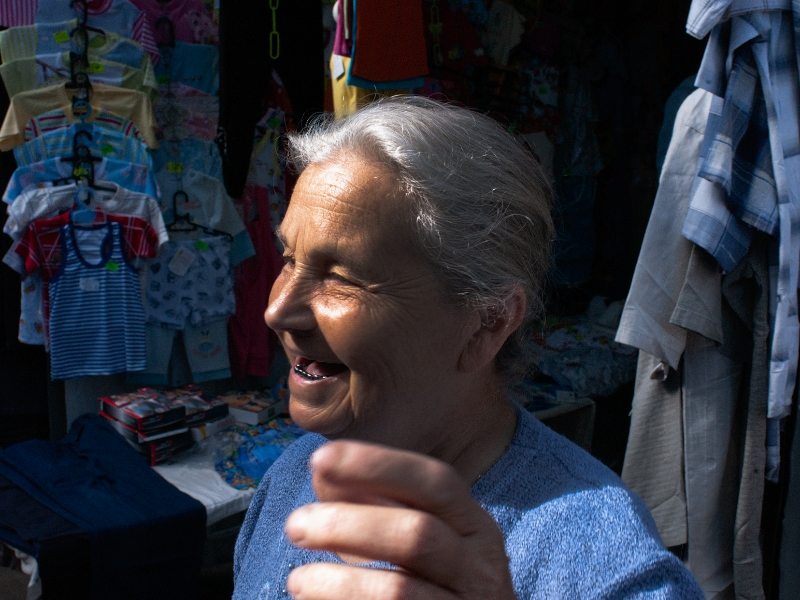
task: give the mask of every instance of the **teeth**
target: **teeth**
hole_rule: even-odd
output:
[[[330,376],[321,376],[315,375],[308,373],[299,363],[293,367],[295,372],[303,377],[313,381],[323,380],[328,378]]]

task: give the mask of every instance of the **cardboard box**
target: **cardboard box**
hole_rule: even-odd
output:
[[[152,429],[146,432],[142,432],[127,424],[116,419],[111,415],[101,410],[100,415],[107,419],[114,429],[122,435],[127,440],[137,444],[155,441],[182,433],[188,432],[189,428],[182,422],[174,423],[164,428]]]
[[[155,391],[146,388],[137,392],[116,395],[101,398],[101,411],[121,422],[143,433],[158,429],[163,429],[172,424],[183,422],[186,416],[186,408],[182,405],[169,405],[164,396]]]
[[[151,466],[161,463],[170,458],[180,451],[189,448],[194,444],[194,440],[188,427],[167,430],[144,437],[140,432],[106,414],[101,411],[100,415],[107,419],[114,429],[118,431],[135,450],[147,458]]]
[[[191,433],[193,438],[196,442],[200,442],[205,439],[230,427],[234,424],[234,419],[229,413],[226,416],[191,427]]]
[[[267,422],[286,412],[287,408],[284,399],[277,400],[273,397],[256,392],[232,392],[218,397],[228,405],[229,413],[236,421],[255,425]]]
[[[189,426],[192,426],[228,416],[229,406],[219,398],[204,399],[197,395],[190,395],[176,398],[170,401],[170,406],[184,406],[186,410],[185,424]]]

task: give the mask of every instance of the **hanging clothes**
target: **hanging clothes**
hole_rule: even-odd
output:
[[[88,134],[82,141],[94,155],[107,157],[115,160],[142,165],[152,168],[152,160],[144,143],[140,140],[111,129],[88,123],[74,124],[49,131],[28,141],[13,150],[18,166],[26,166],[50,158],[70,156],[73,151],[75,135],[82,130]]]
[[[25,142],[24,127],[30,120],[46,112],[70,106],[73,101],[70,93],[63,84],[20,93],[11,98],[11,104],[0,129],[0,150],[9,150]],[[149,97],[142,92],[98,84],[93,84],[89,100],[91,104],[116,115],[131,120],[139,130],[150,148],[157,148],[158,144],[155,134],[157,126],[153,116],[152,107]]]
[[[26,290],[30,283],[23,279],[23,295],[21,305],[20,341],[30,344],[43,344],[49,347],[49,282],[60,271],[64,257],[64,243],[61,238],[63,226],[71,224],[70,212],[66,212],[56,217],[36,220],[27,227],[23,236],[14,247],[14,253],[22,259],[25,274],[38,274],[34,283],[40,283],[40,290]],[[110,222],[118,223],[121,229],[120,240],[125,257],[132,263],[138,258],[150,258],[155,256],[160,243],[157,234],[148,222],[131,215],[107,214],[97,210],[92,224],[97,226]],[[40,316],[43,326],[41,332],[36,326],[33,332],[30,326],[31,318]]]
[[[152,23],[145,12],[141,11],[128,0],[107,0],[93,1],[89,0],[87,8],[87,16],[91,21],[92,25],[97,27],[137,41],[151,56],[155,64],[159,59],[159,52],[152,27]],[[35,18],[25,22],[21,20],[9,25],[29,25],[33,23],[46,23],[63,22],[82,15],[82,6],[79,2],[72,6],[59,0],[21,0],[22,4],[34,4],[38,1],[38,8],[35,14]]]
[[[797,314],[797,296],[800,248],[800,86],[796,51],[800,36],[800,20],[795,24],[798,8],[781,2],[769,2],[755,9],[746,2],[733,2],[724,12],[696,9],[690,14],[687,30],[694,35],[711,27],[709,40],[696,84],[716,95],[718,108],[707,132],[707,148],[683,234],[709,250],[726,270],[730,270],[747,249],[752,231],[759,230],[775,235],[776,257],[775,300],[770,354],[769,405],[770,429],[767,477],[776,481],[779,469],[779,421],[790,413],[796,380],[800,331]]]
[[[347,74],[348,85],[366,88],[372,91],[403,89],[421,87],[428,72],[427,53],[423,28],[422,2],[398,3],[382,3],[376,0],[353,0],[354,13],[351,60]]]
[[[148,18],[155,26],[156,41],[160,45],[175,41],[204,44],[219,45],[219,34],[215,16],[206,3],[199,0],[168,0],[164,3],[157,0],[131,0],[134,5],[147,14]],[[157,26],[158,20],[165,16],[173,23],[172,33],[175,37],[168,40],[168,35],[164,28]]]
[[[53,181],[70,180],[73,176],[74,164],[63,158],[49,158],[41,162],[19,167],[14,173],[7,187],[2,199],[6,204],[10,204],[27,188],[31,186],[44,186],[53,185]],[[97,179],[117,182],[125,188],[134,192],[143,193],[153,197],[159,197],[158,184],[152,171],[145,165],[139,164],[104,157],[94,165],[94,174]]]
[[[254,127],[262,115],[261,99],[269,86],[273,69],[278,72],[292,103],[294,121],[300,129],[324,108],[324,66],[320,60],[323,50],[322,15],[318,1],[306,0],[280,3],[275,11],[276,32],[280,41],[280,48],[274,47],[270,56],[270,34],[272,27],[272,13],[267,2],[254,3],[248,11],[243,11],[236,0],[220,0],[220,113],[221,147],[226,190],[232,198],[240,197],[245,186],[252,151]]]
[[[50,310],[51,378],[62,379],[144,370],[146,366],[144,327],[145,317],[142,305],[138,271],[123,253],[121,226],[112,222],[99,226],[78,227],[66,224],[61,230],[62,253],[61,269],[51,278],[49,288]],[[90,325],[85,318],[87,314],[91,315]]]
[[[650,218],[616,336],[616,341],[643,350],[677,370],[686,344],[687,324],[699,333],[718,342],[722,341],[721,331],[709,326],[710,319],[697,318],[692,326],[685,319],[673,324],[673,318],[683,317],[683,312],[675,313],[683,292],[692,293],[695,280],[700,284],[706,279],[702,276],[686,281],[693,252],[693,244],[680,233],[691,195],[712,98],[711,94],[703,90],[696,90],[684,102],[678,112]],[[707,290],[701,290],[697,295],[711,311],[717,303]],[[631,457],[637,456],[636,448],[631,448]]]
[[[67,128],[79,122],[85,125],[90,125],[118,133],[126,137],[132,138],[147,145],[146,141],[140,131],[132,121],[114,114],[97,109],[93,109],[90,114],[84,116],[80,119],[75,115],[71,105],[63,108],[45,112],[32,118],[25,124],[23,132],[25,142],[29,142],[35,138],[57,130]]]

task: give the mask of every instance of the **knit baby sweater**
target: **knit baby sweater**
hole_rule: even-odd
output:
[[[517,407],[518,425],[510,447],[491,469],[472,486],[472,494],[497,522],[503,533],[515,591],[518,599],[604,598],[669,599],[704,599],[701,590],[683,564],[663,547],[653,521],[645,505],[611,471],[581,449],[543,425],[528,412]],[[312,562],[343,563],[334,553],[303,550],[292,546],[282,531],[288,515],[299,506],[318,501],[312,488],[308,461],[313,451],[328,440],[318,434],[307,434],[288,448],[263,479],[253,499],[237,541],[234,562],[235,588],[233,600],[270,600],[289,597],[284,584],[293,567]]]

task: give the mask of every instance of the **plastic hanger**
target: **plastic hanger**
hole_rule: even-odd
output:
[[[182,198],[184,202],[188,202],[189,198],[185,191],[179,189],[173,195],[172,203],[173,219],[171,223],[166,226],[169,231],[194,231],[199,230],[209,235],[220,236],[227,237],[232,243],[233,237],[231,234],[207,227],[200,224],[196,223],[188,213],[177,213],[177,206],[178,198]]]
[[[157,0],[161,5],[162,3],[163,15],[156,20],[154,24],[154,30],[160,32],[162,26],[166,26],[167,32],[166,42],[158,45],[161,46],[168,46],[174,48],[175,46],[175,27],[173,21],[168,16],[166,10],[166,6],[169,2],[169,0]]]
[[[89,206],[90,201],[95,198],[95,193],[93,189],[87,185],[87,180],[82,180],[77,189],[74,198],[73,207],[70,213],[70,220],[74,223],[93,223],[96,218],[96,213],[95,209]]]

